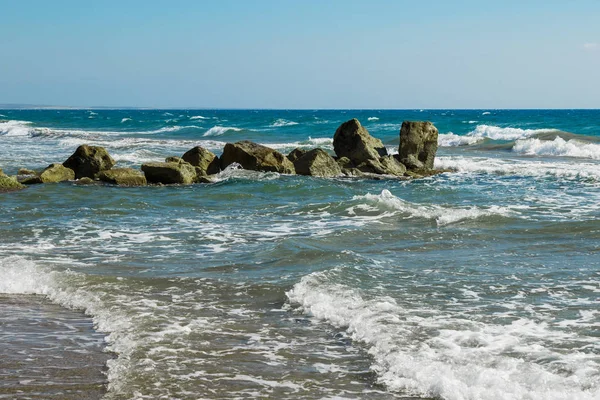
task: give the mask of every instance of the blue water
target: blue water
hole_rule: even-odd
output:
[[[201,145],[220,155],[225,142],[249,139],[287,153],[295,148],[321,147],[333,154],[332,135],[341,122],[355,117],[392,152],[396,152],[402,120],[431,120],[440,131],[436,166],[453,171],[433,177],[408,181],[301,177],[232,169],[221,172],[212,184],[131,188],[77,185],[72,182],[31,186],[20,192],[0,194],[0,295],[38,294],[67,309],[86,312],[113,357],[106,362],[107,399],[206,398],[266,398],[599,399],[600,390],[600,110],[97,110],[0,110],[0,168],[12,175],[20,168],[41,169],[53,162],[62,162],[82,143],[105,146],[120,166],[139,168],[142,162],[157,161]],[[23,333],[23,358],[35,345]],[[18,390],[14,383],[0,387],[0,394]],[[62,398],[49,389],[44,398]],[[16,364],[0,363],[0,372]]]

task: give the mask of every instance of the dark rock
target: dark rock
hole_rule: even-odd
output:
[[[15,178],[4,175],[2,171],[0,169],[0,192],[5,192],[19,190],[25,188],[25,186],[18,182]]]
[[[29,175],[25,176],[19,175],[18,177],[17,175],[17,180],[21,183],[25,185],[40,184],[44,183],[40,177],[36,175]]]
[[[42,183],[54,183],[72,180],[76,179],[75,178],[75,173],[72,169],[65,167],[59,163],[54,163],[50,165],[40,173],[39,178]]]
[[[340,168],[345,169],[353,168],[354,166],[354,165],[351,160],[347,157],[341,157],[336,160],[336,161],[340,167]]]
[[[196,146],[188,151],[182,156],[183,160],[187,162],[196,168],[197,173],[199,176],[210,175],[216,174],[220,172],[219,158],[215,154],[204,148],[200,146]]]
[[[87,177],[83,177],[75,181],[74,183],[78,185],[91,185],[96,183],[97,182],[92,179]]]
[[[179,163],[173,162],[152,162],[141,165],[141,168],[145,175],[147,182],[151,183],[174,184],[190,184],[195,182],[196,178],[196,171],[193,166],[186,162]]]
[[[73,170],[77,179],[84,177],[94,178],[97,173],[112,168],[115,164],[114,160],[103,147],[85,145],[81,145],[77,149],[74,154],[69,157],[62,165]]]
[[[221,169],[225,169],[229,165],[235,163],[239,164],[245,169],[250,170],[270,172],[276,172],[286,174],[295,174],[294,166],[288,158],[276,150],[248,141],[241,141],[234,143],[227,143],[220,159]]]
[[[304,155],[308,151],[298,148],[297,148],[293,150],[288,154],[287,158],[293,163],[298,159]]]
[[[175,156],[170,156],[165,159],[166,164],[167,163],[175,163],[180,164],[184,161],[182,158]]]
[[[35,175],[33,176],[37,175],[37,172],[29,169],[24,168],[20,168],[17,174],[20,175],[30,175],[28,176]]]
[[[110,170],[102,171],[98,174],[98,179],[101,181],[122,186],[145,186],[147,183],[146,177],[144,175],[141,171],[130,168],[118,168]]]
[[[294,166],[297,174],[322,177],[334,177],[342,174],[341,168],[333,158],[328,153],[321,149],[317,148],[307,152],[295,161]]]
[[[404,121],[400,131],[399,159],[409,170],[422,169],[433,169],[435,157],[438,145],[438,130],[431,122],[425,121]],[[422,167],[420,167],[418,162],[422,163]]]
[[[375,138],[370,135],[366,128],[363,127],[357,119],[352,119],[340,125],[335,133],[333,142],[336,155],[341,158],[346,157],[350,159],[356,166],[368,160],[377,160],[382,156],[387,155],[387,151],[384,146],[381,140]]]

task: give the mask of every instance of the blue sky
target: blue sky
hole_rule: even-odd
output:
[[[73,106],[204,107],[229,108],[600,108],[600,1],[415,1],[293,0],[137,1],[60,1],[0,0],[0,102]]]

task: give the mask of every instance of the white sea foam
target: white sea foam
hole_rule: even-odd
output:
[[[203,134],[204,137],[211,136],[219,136],[229,132],[238,132],[243,130],[240,128],[234,127],[214,126],[211,128]]]
[[[566,141],[560,137],[557,137],[553,140],[542,140],[535,138],[521,140],[517,140],[513,147],[513,151],[517,153],[529,155],[552,156],[560,156],[595,159],[600,159],[600,144],[589,143],[580,141],[573,139]]]
[[[209,119],[208,117],[204,117],[204,116],[199,115],[197,116],[192,116],[191,115],[190,120],[196,120],[200,119],[202,120]]]
[[[474,131],[471,132],[467,135],[475,137],[486,138],[497,140],[514,140],[531,137],[537,134],[552,132],[557,131],[554,129],[525,129],[509,127],[501,127],[490,125],[477,125]]]
[[[127,118],[122,118],[121,123],[125,123],[125,122],[133,120],[131,118],[125,117]]]
[[[467,136],[457,135],[453,133],[449,133],[445,134],[438,134],[438,145],[442,147],[451,147],[466,146],[475,144],[484,140],[484,138],[480,137]]]
[[[284,119],[277,119],[275,122],[270,125],[270,127],[284,127],[298,125],[298,122],[286,120]]]
[[[367,206],[374,206],[384,211],[390,211],[404,215],[409,218],[421,218],[435,220],[438,225],[442,226],[467,220],[472,220],[488,216],[506,216],[515,215],[515,212],[505,207],[493,206],[486,208],[475,207],[465,208],[446,207],[438,205],[425,205],[412,203],[395,196],[388,190],[384,189],[379,195],[368,194],[363,196],[354,196],[353,200],[357,201],[365,201]],[[349,211],[354,214],[357,207],[352,207]],[[395,214],[386,214],[387,217]],[[358,208],[363,207],[359,204]]]
[[[592,400],[600,397],[600,379],[598,358],[582,352],[565,353],[554,349],[553,344],[574,340],[570,333],[553,329],[546,323],[523,318],[500,324],[480,322],[453,311],[428,309],[426,314],[401,305],[393,298],[381,296],[365,297],[361,291],[330,280],[327,271],[307,275],[287,293],[289,301],[305,313],[345,331],[351,339],[366,346],[374,364],[371,368],[378,374],[378,381],[392,390],[407,395],[441,398],[449,400],[481,399],[492,400],[528,400],[567,399]]]
[[[0,122],[0,134],[8,136],[29,136],[33,128],[31,126],[32,122],[26,121],[12,120],[8,120],[10,121]]]
[[[368,117],[368,121],[377,121],[380,119],[377,117]]]
[[[487,111],[485,112],[484,112],[480,115],[489,115],[492,113]]]

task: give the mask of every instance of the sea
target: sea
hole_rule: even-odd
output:
[[[12,176],[22,167],[37,170],[66,159],[82,144],[104,146],[120,166],[138,168],[143,163],[180,155],[198,144],[220,155],[226,142],[249,140],[286,152],[320,147],[333,154],[332,138],[339,124],[355,117],[394,154],[398,152],[400,126],[404,120],[429,120],[440,131],[436,167],[450,172],[415,180],[305,177],[243,170],[233,166],[221,172],[210,184],[128,187],[68,183],[32,185],[24,190],[0,194],[0,399],[297,399],[600,400],[600,110],[289,110],[24,109],[0,111],[0,168]]]

